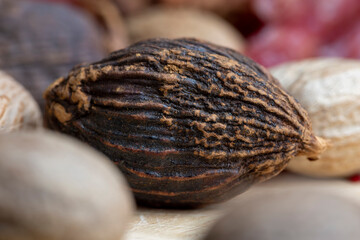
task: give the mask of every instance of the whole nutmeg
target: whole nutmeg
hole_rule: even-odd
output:
[[[360,204],[342,195],[340,190],[334,191],[325,190],[320,188],[311,190],[304,188],[285,189],[287,188],[273,191],[266,191],[236,203],[231,207],[230,212],[218,221],[208,233],[204,240],[221,240],[225,239],[230,240],[297,240],[302,239],[311,240],[320,239],[335,240],[342,239],[355,240],[359,238],[360,232]]]
[[[25,89],[11,77],[0,70],[0,133],[4,133],[21,129],[28,129],[40,127],[42,124],[42,116],[38,105],[29,92]]]
[[[120,240],[133,211],[133,202],[125,180],[109,161],[106,157],[85,145],[66,136],[45,131],[38,131],[28,132],[20,132],[0,135],[0,215],[1,219],[0,240],[27,240],[31,239],[42,240],[62,240],[66,239],[87,240]]]
[[[68,76],[59,79],[50,86],[44,94],[47,102],[45,119],[48,127],[77,137],[105,153],[112,159],[125,174],[138,202],[152,206],[169,207],[193,207],[225,200],[243,191],[254,183],[265,180],[278,174],[293,156],[303,154],[314,159],[325,149],[324,141],[314,136],[306,112],[292,97],[288,95],[263,67],[235,51],[195,39],[153,39],[138,43],[119,51],[113,53],[107,58],[92,64],[79,67],[70,72]]]
[[[241,52],[244,50],[245,41],[239,32],[227,22],[220,17],[210,12],[187,8],[152,7],[139,14],[132,16],[127,19],[127,24],[129,31],[130,38],[133,43],[141,40],[145,40],[151,38],[172,38],[191,37],[205,40],[210,42],[216,44],[231,48]]]
[[[318,135],[326,138],[331,141],[331,147],[329,147],[320,160],[315,162],[309,162],[304,158],[300,157],[296,158],[290,162],[288,169],[295,172],[311,176],[322,177],[333,177],[348,176],[360,172],[360,65],[360,61],[331,58],[319,58],[289,63],[272,68],[271,71],[279,80],[286,90],[300,101],[300,102],[308,112],[313,125],[314,132]]]
[[[102,35],[100,30],[92,18],[75,8],[61,4],[41,2],[35,2],[20,0],[15,1],[11,0],[2,0],[0,8],[0,68],[12,76],[24,86],[31,93],[42,109],[44,106],[44,101],[42,97],[42,93],[53,80],[66,73],[75,65],[80,64],[84,62],[93,61],[104,56],[106,52],[103,43]]]

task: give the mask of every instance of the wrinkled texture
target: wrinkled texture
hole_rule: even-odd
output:
[[[0,163],[0,240],[104,240],[120,240],[131,218],[134,204],[125,180],[105,156],[85,145],[69,137],[45,131],[29,131],[0,135],[0,150],[1,154]]]
[[[5,133],[17,130],[39,128],[42,124],[42,116],[38,105],[28,91],[24,89],[21,85],[8,75],[1,71],[0,72],[0,134]]]
[[[2,0],[0,8],[0,68],[10,74],[26,88],[34,97],[43,109],[44,101],[41,95],[47,86],[57,78],[70,70],[74,65],[89,61],[93,61],[104,56],[105,52],[102,44],[101,32],[91,18],[78,10],[61,4],[55,4],[40,2]]]
[[[272,74],[278,78],[284,88],[291,94],[298,99],[309,114],[315,134],[328,139],[331,141],[331,145],[323,154],[321,159],[315,162],[309,163],[306,159],[299,157],[291,161],[288,167],[291,171],[308,175],[322,177],[348,176],[360,172],[360,61],[331,58],[316,58],[318,59],[305,60],[281,65],[271,69]]]
[[[307,114],[299,104],[281,88],[277,81],[261,66],[233,50],[193,39],[153,39],[135,44],[125,49],[113,53],[107,58],[95,63],[76,68],[66,77],[59,79],[50,86],[44,94],[47,101],[46,112],[46,123],[48,127],[77,137],[105,153],[116,163],[126,176],[138,201],[152,206],[191,207],[225,200],[243,191],[254,183],[265,180],[279,173],[293,156],[303,153],[314,160],[323,149],[323,140],[316,138],[312,133]]]

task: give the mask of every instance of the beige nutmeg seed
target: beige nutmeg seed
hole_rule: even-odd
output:
[[[322,158],[318,161],[310,162],[300,156],[289,162],[288,169],[295,172],[307,175],[321,177],[334,177],[347,176],[360,172],[360,65],[360,61],[334,58],[319,58],[289,63],[278,66],[271,69],[272,74],[277,78],[286,90],[296,98],[307,111],[312,122],[313,129],[316,135],[326,138],[331,141],[331,146],[322,154]]]
[[[360,207],[359,203],[347,197],[344,193],[341,188],[332,188],[330,183],[319,185],[314,184],[310,188],[305,186],[299,187],[301,185],[289,187],[279,186],[268,189],[265,187],[257,192],[255,191],[250,196],[246,196],[230,206],[227,214],[222,218],[217,221],[204,239],[205,240],[279,240],[320,239],[333,240],[344,239],[353,240],[358,239],[360,232],[359,228],[360,220]]]
[[[130,219],[134,204],[125,180],[113,165],[108,161],[106,157],[87,146],[69,137],[49,132],[45,131],[24,131],[0,135],[0,217],[1,221],[0,240],[28,240],[32,239],[41,240],[120,240]]]
[[[42,118],[40,110],[38,105],[29,92],[20,84],[16,82],[13,78],[1,71],[0,72],[0,133],[3,133],[21,129],[29,129],[38,127],[42,125]]]
[[[151,38],[172,38],[170,39],[186,37],[196,38],[208,41],[212,43],[231,48],[240,52],[244,50],[245,43],[243,38],[239,32],[232,26],[220,17],[210,12],[200,10],[185,8],[153,7],[139,14],[132,16],[127,19],[127,23],[129,31],[130,39],[133,43],[141,40],[145,40]]]

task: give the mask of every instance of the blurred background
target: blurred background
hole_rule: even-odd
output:
[[[237,43],[247,45],[241,49],[248,55],[266,66],[270,66],[287,61],[317,56],[338,56],[352,58],[360,58],[360,52],[359,46],[360,40],[360,1],[356,0],[220,0],[31,0],[33,1],[66,4],[91,14],[105,29],[118,32],[123,31],[124,36],[118,35],[114,41],[119,42],[119,47],[123,47],[120,43],[133,42],[145,37],[140,34],[148,34],[152,37],[168,35],[172,37],[185,36],[192,36],[199,37],[199,33],[194,30],[201,31],[207,39],[206,33],[215,38],[226,37],[209,31],[216,31],[233,30],[227,37],[231,38],[238,34],[242,35],[247,41]],[[216,25],[207,32],[203,29],[190,29],[198,27],[191,24]],[[137,27],[141,28],[141,19],[145,25],[148,17],[147,29],[133,29]],[[188,14],[183,13],[183,18],[177,17],[177,11],[188,12]],[[223,39],[225,45],[233,39]],[[179,24],[178,28],[175,24]]]
[[[0,0],[0,68],[13,76],[26,87],[43,107],[42,93],[49,84],[59,77],[65,74],[76,64],[98,60],[112,51],[117,50],[139,40],[154,37],[196,37],[235,49],[247,55],[267,67],[290,61],[319,56],[338,56],[348,58],[360,58],[360,1],[356,0],[187,0],[15,0]]]

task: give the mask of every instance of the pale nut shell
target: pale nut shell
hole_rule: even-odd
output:
[[[133,43],[141,40],[145,40],[151,38],[170,38],[170,39],[187,37],[205,40],[215,44],[230,48],[243,53],[245,43],[244,39],[236,29],[220,17],[210,12],[200,10],[185,8],[153,7],[139,14],[132,16],[127,19],[127,25],[129,30],[130,40]]]
[[[360,61],[331,58],[318,58],[289,63],[278,66],[271,69],[272,74],[276,77],[287,91],[296,98],[307,111],[312,122],[312,126],[315,134],[331,141],[331,145],[322,155],[320,160],[312,162],[307,161],[304,157],[297,157],[289,162],[288,169],[295,172],[311,176],[322,177],[335,177],[348,176],[360,172]]]
[[[337,190],[328,188],[324,189],[319,185],[310,189],[294,186],[294,188],[284,187],[273,187],[269,189],[265,187],[254,194],[247,195],[237,201],[228,212],[214,224],[213,228],[209,231],[207,236],[202,240],[293,240],[312,240],[319,239],[336,240],[341,239],[354,240],[358,239],[360,232],[359,226],[360,222],[360,207],[359,203],[346,197],[340,189]]]
[[[34,99],[28,91],[20,84],[13,79],[13,78],[1,71],[0,72],[0,133],[4,133],[21,129],[28,129],[40,127],[42,124],[42,118],[40,110],[38,105]]]
[[[132,215],[134,203],[125,180],[120,173],[106,157],[82,143],[69,137],[43,130],[45,131],[24,131],[0,135],[0,215],[1,221],[0,240],[63,240],[67,239],[86,240],[120,240]]]

